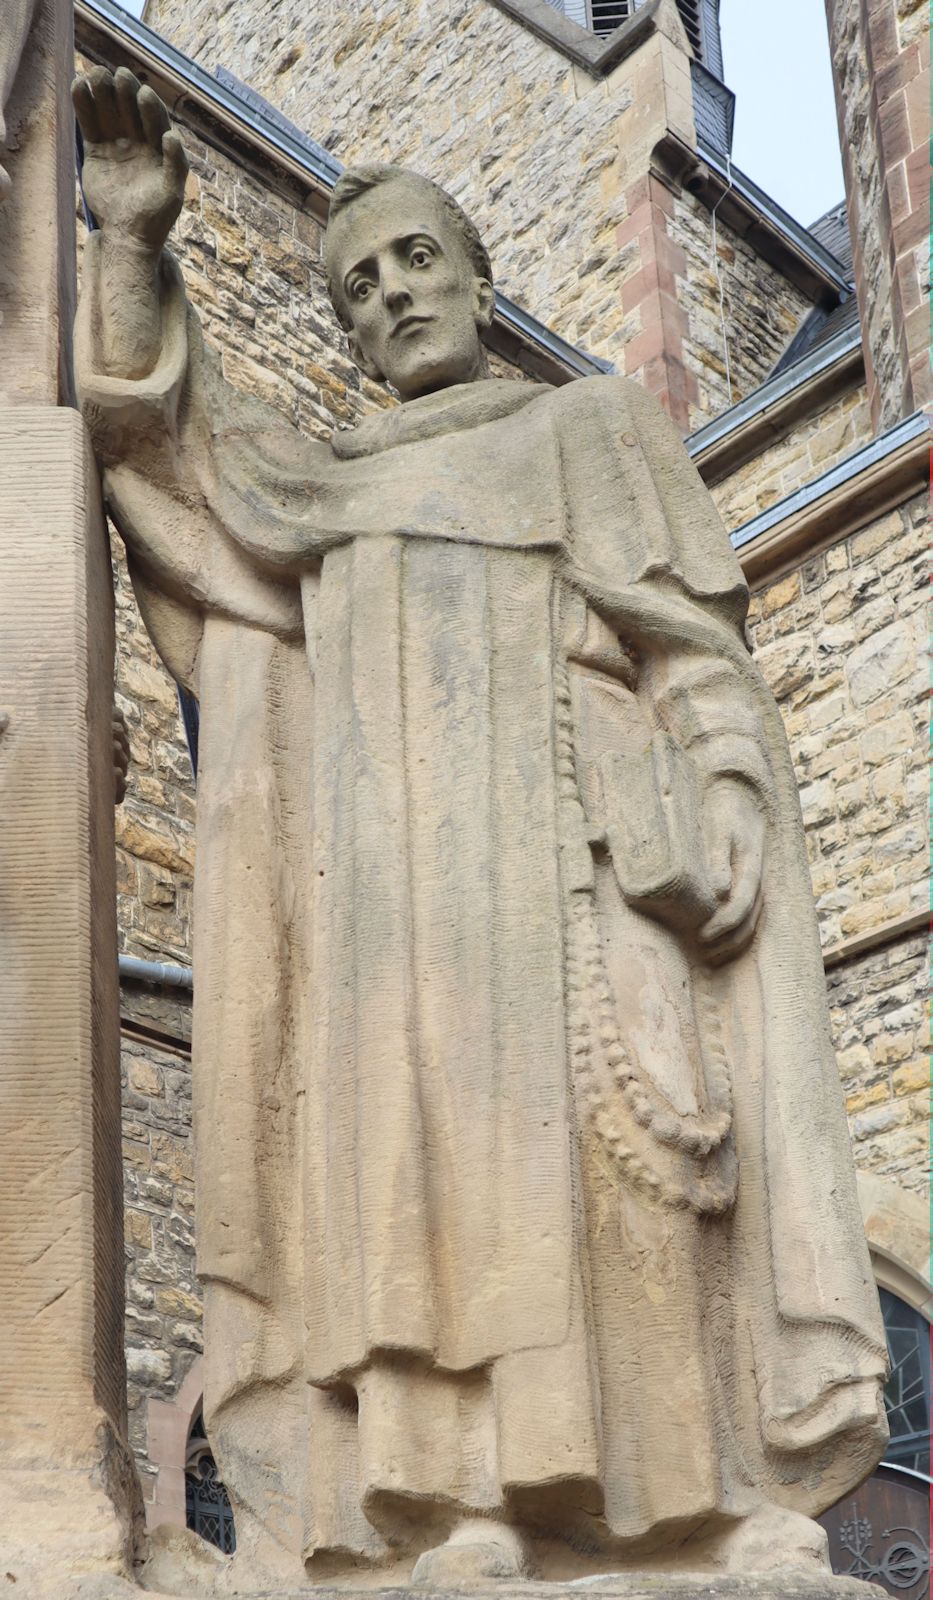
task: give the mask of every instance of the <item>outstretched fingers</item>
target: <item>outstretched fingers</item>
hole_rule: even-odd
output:
[[[161,98],[146,84],[138,92],[137,103],[143,133],[153,152],[159,155],[163,154],[163,139],[170,129],[171,125],[166,109]]]
[[[188,170],[188,163],[180,137],[173,129],[163,134],[161,146],[164,165],[178,186],[183,186]]]
[[[122,135],[135,143],[140,142],[144,136],[138,104],[138,97],[141,86],[135,75],[126,68],[119,67],[114,75],[114,91],[118,118]]]
[[[88,74],[88,80],[90,84],[97,114],[99,131],[97,139],[101,142],[110,142],[119,138],[122,133],[113,77],[109,70],[102,67],[94,67]]]
[[[72,100],[83,139],[87,143],[96,143],[101,141],[100,123],[90,83],[86,76],[79,76],[72,84]]]

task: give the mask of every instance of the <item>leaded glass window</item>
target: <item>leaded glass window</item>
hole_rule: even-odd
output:
[[[186,1521],[188,1527],[225,1553],[232,1553],[237,1548],[233,1512],[226,1490],[218,1475],[216,1466],[205,1432],[200,1411],[190,1431],[186,1459],[185,1481],[186,1491]]]
[[[886,1460],[926,1474],[930,1471],[931,1349],[931,1329],[924,1316],[891,1292],[881,1289],[880,1295],[887,1339],[891,1370],[885,1391],[885,1400],[891,1434]]]

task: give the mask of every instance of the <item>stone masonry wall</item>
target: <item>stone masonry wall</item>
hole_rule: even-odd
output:
[[[872,438],[872,428],[865,387],[860,385],[837,397],[819,412],[805,419],[713,487],[713,497],[728,529],[732,531],[794,491],[832,468]]]
[[[193,1159],[191,1128],[191,1070],[187,1055],[124,1036],[122,1052],[126,1287],[126,1349],[130,1441],[141,1475],[145,1499],[151,1498],[153,1469],[148,1456],[148,1397],[173,1398],[201,1347],[201,1296],[195,1273]]]
[[[644,45],[604,79],[594,79],[487,0],[461,0],[446,10],[429,1],[376,0],[363,11],[341,0],[299,5],[296,0],[154,0],[147,13],[149,23],[208,68],[226,65],[345,162],[395,161],[422,169],[454,192],[484,233],[500,287],[539,319],[659,392],[686,431],[728,405],[715,259],[722,275],[735,400],[762,382],[810,307],[806,298],[724,226],[714,254],[710,215],[698,201],[647,176],[651,150],[668,125],[688,144],[694,140],[688,58],[666,39]]]
[[[631,102],[624,86],[595,81],[486,0],[459,0],[451,8],[377,0],[364,9],[343,2],[299,6],[292,0],[262,0],[248,7],[226,0],[160,1],[147,12],[147,21],[208,69],[223,64],[264,95],[347,165],[357,161],[396,161],[418,167],[451,189],[471,213],[485,238],[502,288],[569,339],[585,342],[618,299],[619,262],[612,232],[626,214],[619,180],[618,122]]]
[[[129,734],[131,758],[125,801],[116,811],[118,923],[121,950],[143,959],[187,963],[191,960],[191,902],[194,853],[194,785],[174,685],[148,638],[133,596],[120,541],[112,535],[117,607],[116,705],[122,710]]]
[[[928,906],[926,592],[928,582],[927,507],[924,495],[827,550],[753,595],[751,614],[755,657],[781,705],[797,772],[813,883],[824,948],[877,929]],[[828,982],[834,1035],[858,1165],[920,1190],[929,1182],[929,1054],[924,939],[906,938],[830,968]]]
[[[896,1180],[901,1186],[928,1195],[930,1140],[930,1045],[927,1003],[928,985],[928,939],[923,933],[830,969],[828,989],[834,1040],[847,1107],[856,1167]]]
[[[764,261],[736,234],[719,221],[714,234],[709,210],[685,190],[675,195],[666,230],[683,254],[681,269],[676,272],[676,299],[683,317],[683,361],[692,382],[687,426],[695,428],[749,394],[769,375],[811,307],[805,296]]]
[[[841,146],[845,167],[857,291],[864,338],[870,403],[876,428],[886,427],[933,399],[929,357],[929,157],[930,57],[929,12],[924,0],[826,0]]]
[[[925,497],[920,497],[829,549],[753,595],[750,617],[755,656],[781,707],[798,776],[814,886],[824,946],[871,931],[927,905],[926,774],[927,627],[925,613],[928,559]]]

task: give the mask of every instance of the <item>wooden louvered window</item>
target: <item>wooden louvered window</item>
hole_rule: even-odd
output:
[[[678,8],[690,43],[696,56],[700,61],[704,61],[703,36],[700,14],[700,0],[677,0]]]
[[[549,0],[553,7],[602,38],[607,37],[631,16],[643,0]],[[676,0],[688,38],[698,60],[705,60],[703,28],[701,9],[705,0]]]
[[[634,8],[630,0],[589,0],[588,10],[590,14],[587,24],[598,37],[606,37],[624,22],[631,14]]]

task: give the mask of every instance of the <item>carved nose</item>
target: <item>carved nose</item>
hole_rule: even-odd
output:
[[[385,283],[383,291],[384,302],[389,310],[395,312],[399,311],[411,302],[411,295],[407,288],[401,283]]]

